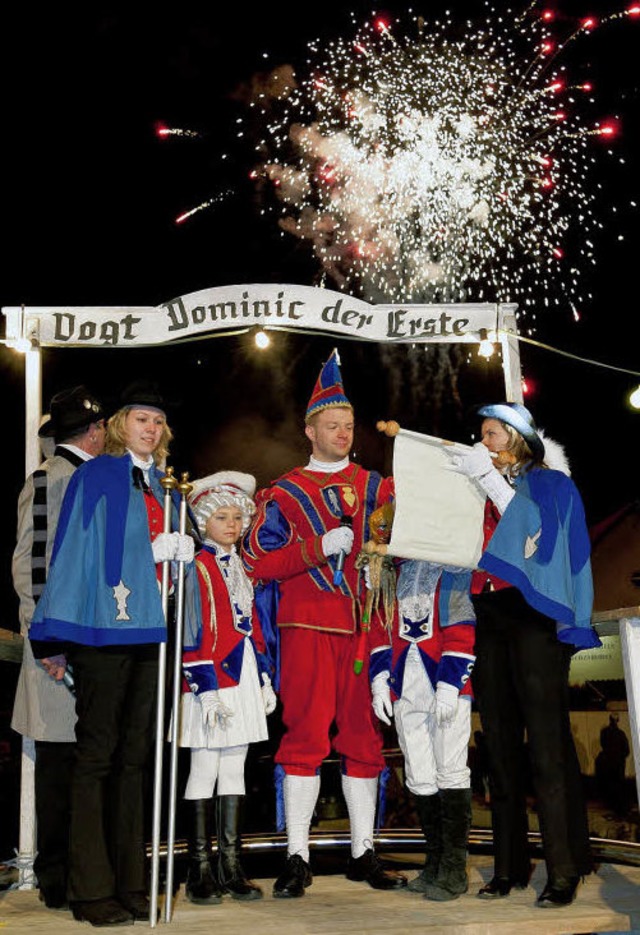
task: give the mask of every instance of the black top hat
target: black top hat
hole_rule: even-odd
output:
[[[167,405],[156,383],[143,380],[138,380],[128,385],[123,391],[120,398],[120,404],[121,408],[144,408],[157,409],[166,414]]]
[[[50,404],[50,419],[41,426],[38,432],[39,437],[53,437],[58,441],[66,439],[79,434],[91,424],[97,422],[105,417],[102,405],[88,390],[85,386],[82,385],[59,392],[52,397]]]

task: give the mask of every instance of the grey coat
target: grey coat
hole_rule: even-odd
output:
[[[18,518],[17,541],[12,563],[13,583],[18,596],[21,632],[27,637],[37,598],[42,589],[49,564],[59,515],[64,495],[70,478],[81,459],[68,449],[58,446],[53,456],[45,460],[36,471],[27,478],[18,500]],[[54,742],[73,742],[75,738],[75,704],[73,696],[62,682],[56,682],[35,662],[29,641],[25,638],[23,660],[17,686],[11,725],[16,732],[33,739]]]

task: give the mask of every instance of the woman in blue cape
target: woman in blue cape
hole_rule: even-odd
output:
[[[476,616],[476,660],[474,686],[488,754],[495,864],[493,877],[477,894],[484,899],[504,898],[512,888],[526,888],[531,874],[526,805],[529,767],[532,773],[548,880],[536,903],[542,908],[564,907],[573,901],[580,878],[593,869],[580,771],[570,727],[568,685],[570,658],[575,651],[601,645],[591,625],[592,591],[589,542],[582,503],[561,448],[538,431],[527,408],[512,402],[481,407],[482,439],[467,454],[454,458],[455,469],[472,477],[487,496],[484,520],[484,552],[471,582]],[[526,761],[525,731],[530,759]]]
[[[157,464],[164,463],[171,434],[157,388],[140,382],[124,391],[121,409],[108,421],[107,454],[84,464],[75,473],[67,489],[60,516],[46,587],[35,611],[30,635],[38,658],[64,653],[74,673],[77,718],[77,755],[71,794],[69,901],[76,919],[98,926],[126,924],[149,916],[145,868],[143,790],[145,773],[152,745],[158,674],[158,643],[166,641],[167,631],[159,590],[160,561],[174,560],[192,563],[194,541],[188,536],[163,532],[163,496]],[[185,647],[195,646],[198,619],[197,590],[189,585],[191,574],[187,571]]]

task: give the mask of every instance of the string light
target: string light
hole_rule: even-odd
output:
[[[261,350],[265,349],[270,346],[271,341],[269,335],[263,330],[261,329],[256,332],[254,339],[257,348]]]
[[[483,328],[479,329],[480,341],[477,355],[489,360],[494,354],[494,346],[489,339],[487,329]]]
[[[640,385],[630,393],[629,398],[629,403],[633,409],[640,410]]]

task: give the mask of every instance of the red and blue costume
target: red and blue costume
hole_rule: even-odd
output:
[[[242,671],[245,648],[245,639],[249,640],[255,653],[259,671],[269,673],[269,666],[264,653],[264,643],[259,623],[255,614],[252,619],[237,614],[232,605],[232,599],[228,592],[226,582],[216,560],[216,549],[206,544],[196,557],[196,566],[201,602],[203,623],[199,645],[194,649],[183,653],[183,668],[185,672],[183,691],[198,694],[202,691],[228,688],[239,684]],[[231,556],[222,555],[222,562]]]
[[[275,618],[280,641],[280,692],[286,731],[275,759],[289,775],[314,776],[331,747],[329,732],[333,720],[338,731],[331,743],[341,757],[344,774],[364,778],[374,778],[383,770],[382,739],[371,711],[369,684],[366,674],[354,675],[354,662],[359,644],[360,602],[358,573],[354,562],[367,536],[370,513],[392,496],[392,481],[349,462],[345,467],[330,474],[297,467],[258,495],[256,520],[244,543],[244,562],[257,587],[256,602],[262,614],[269,604],[270,620],[261,618],[267,641]],[[335,558],[323,556],[322,535],[340,524],[341,516],[351,517],[354,535],[353,549],[345,559],[341,584],[333,585]],[[387,631],[374,619],[368,638],[368,651],[389,643]],[[270,584],[271,599],[266,601],[259,591]]]
[[[456,687],[462,697],[473,697],[470,676],[474,663],[475,617],[469,596],[469,581],[472,573],[461,570],[451,570],[421,562],[423,568],[433,571],[433,592],[424,594],[427,602],[421,613],[402,613],[403,601],[399,602],[399,611],[393,625],[391,647],[377,650],[372,655],[370,667],[370,680],[383,671],[390,671],[389,683],[394,701],[401,697],[407,656],[411,647],[415,646],[427,676],[434,690],[440,681]],[[412,564],[403,562],[408,570]]]

